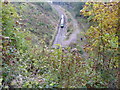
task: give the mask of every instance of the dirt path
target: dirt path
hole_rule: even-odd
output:
[[[70,35],[68,40],[64,41],[64,45],[67,46],[68,46],[72,43],[76,43],[77,41],[77,36],[80,32],[81,31],[77,22],[76,19],[74,19],[72,15],[68,12],[67,12],[72,20],[74,30],[71,35]]]
[[[85,40],[84,33],[83,29],[84,29],[82,22],[81,25],[82,26],[79,26],[77,20],[74,18],[73,17],[70,12],[69,12],[60,6],[58,5],[52,5],[52,7],[56,9],[56,10],[60,16],[63,14],[65,15],[66,23],[64,28],[63,29],[59,27],[59,24],[58,26],[58,30],[57,34],[53,43],[53,46],[51,47],[55,48],[57,46],[54,44],[59,44],[63,47],[67,47],[72,43],[77,43],[78,38],[78,34],[82,33],[83,34],[79,35],[79,39],[82,38],[84,38]],[[69,18],[71,18],[73,26],[73,30],[74,29],[72,33],[66,41],[67,36],[66,38],[67,28],[67,19],[69,14]],[[89,57],[87,53],[83,51],[84,53],[83,52],[83,57],[88,58]],[[85,42],[81,41],[81,42],[80,46],[83,50]],[[86,25],[85,27],[87,27]]]

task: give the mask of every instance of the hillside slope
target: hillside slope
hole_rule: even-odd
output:
[[[45,44],[49,45],[52,39],[52,35],[53,36],[56,29],[56,26],[58,22],[58,16],[55,10],[53,9],[52,8],[48,3],[40,3],[36,2],[38,3],[17,3],[14,5],[18,8],[18,12],[19,11],[21,15],[22,19],[18,22],[25,24],[22,27],[23,30],[29,31],[33,34],[34,38],[32,38],[32,42],[36,44],[40,45],[40,43],[41,39],[45,41]],[[22,6],[22,10],[21,13],[19,9],[20,8],[21,8]]]

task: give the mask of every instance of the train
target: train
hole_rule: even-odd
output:
[[[64,15],[61,15],[60,22],[60,27],[63,28],[64,28],[65,20]]]

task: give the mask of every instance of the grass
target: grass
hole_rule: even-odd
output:
[[[87,23],[88,23],[88,20],[80,17],[79,17],[77,18],[76,18],[78,22]]]
[[[31,29],[35,32],[30,32],[36,35],[34,36],[38,36],[35,38],[38,38],[38,39],[35,40],[38,40],[40,38],[43,39],[47,40],[45,41],[48,46],[51,42],[52,37],[54,38],[53,34],[56,33],[56,24],[58,20],[58,16],[54,9],[52,9],[52,7],[47,3],[24,3],[26,4],[22,5],[23,6],[22,19],[25,20],[27,19],[27,21],[23,23],[27,24],[26,25],[26,27],[22,27],[22,29]],[[16,8],[18,6],[17,4]],[[37,33],[39,33],[39,34],[35,34]],[[37,42],[36,43],[37,45]]]
[[[71,22],[73,20],[70,18],[69,17],[68,22]]]
[[[50,48],[52,46],[56,36],[58,32],[57,28],[54,33],[50,42],[50,46],[49,44]]]
[[[38,22],[37,25],[43,26],[47,25],[43,22]]]
[[[72,34],[73,30],[73,29],[68,28],[67,31],[66,37],[67,36],[66,40],[70,38],[68,37]]]

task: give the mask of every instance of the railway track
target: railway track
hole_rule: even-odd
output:
[[[56,8],[56,5],[52,5],[53,8],[55,8],[59,15],[60,16],[58,17],[62,17],[62,19],[60,18],[59,21],[57,29],[57,32],[55,38],[53,42],[52,48],[58,48],[57,44],[58,46],[58,44],[62,46],[60,47],[65,47],[63,44],[66,37],[67,29],[67,15],[66,17],[65,12],[62,11],[59,7],[58,5]],[[63,16],[64,16],[64,20],[63,21]]]

